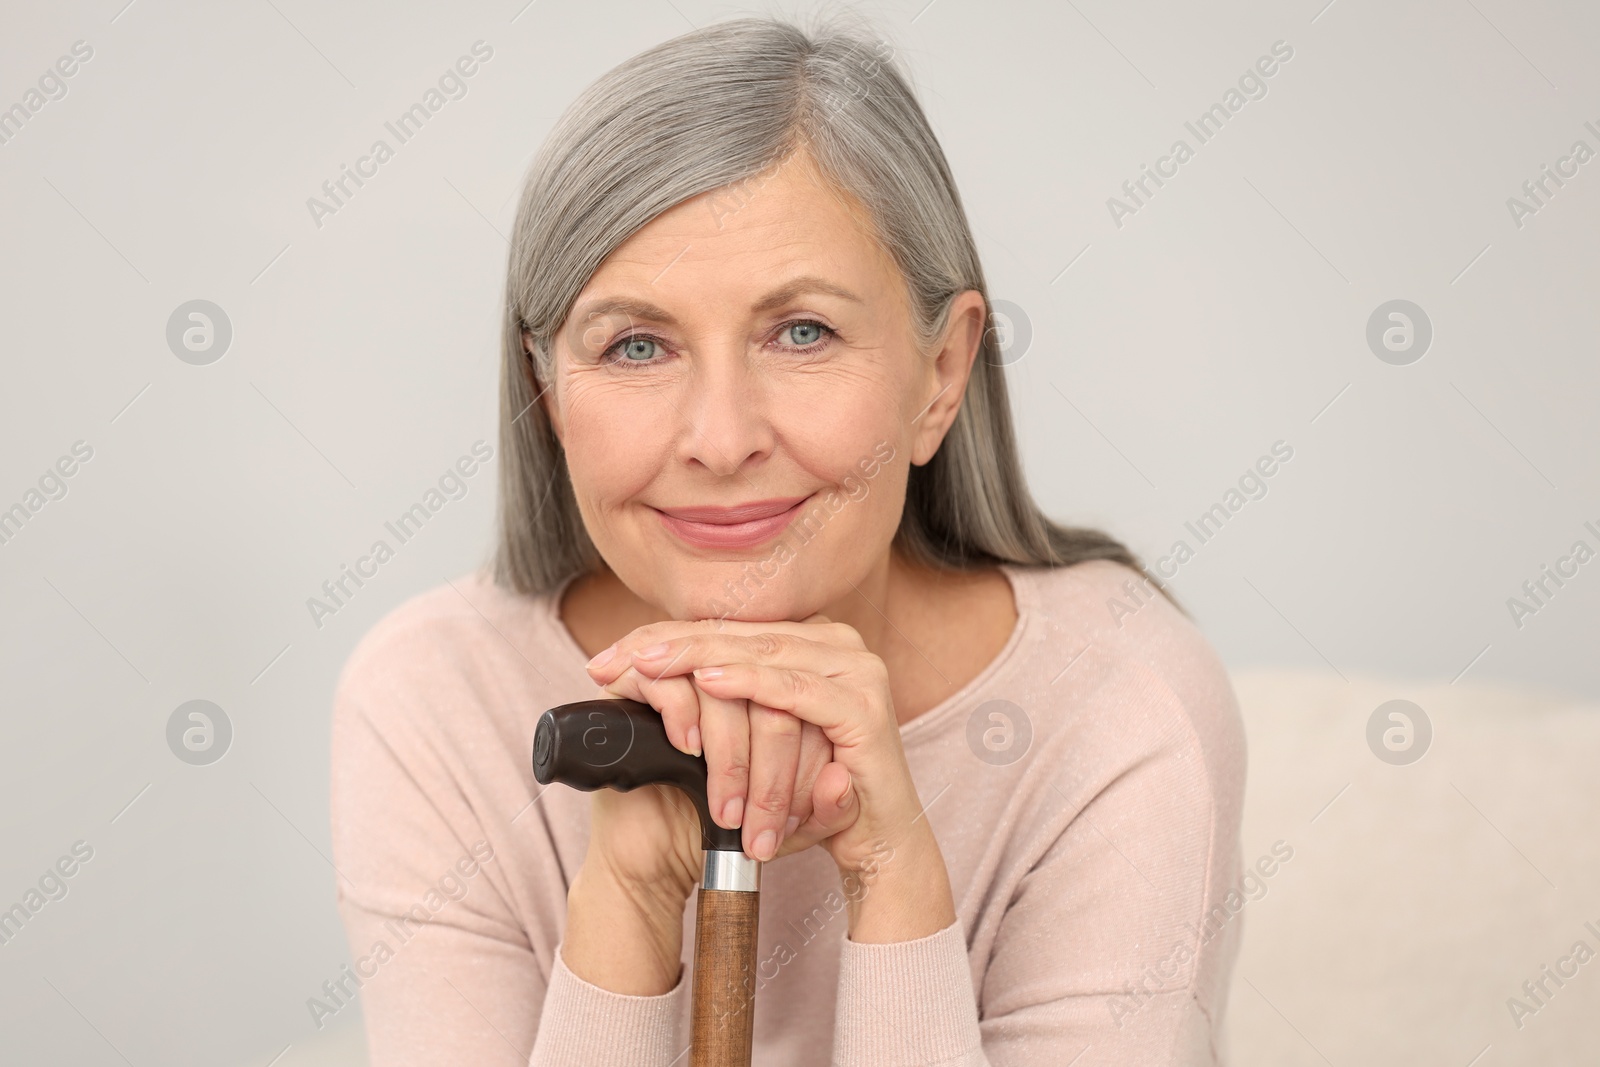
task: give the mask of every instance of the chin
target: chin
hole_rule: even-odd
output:
[[[723,618],[736,621],[765,622],[804,618],[816,612],[796,586],[796,577],[789,566],[779,566],[765,559],[715,561],[707,560],[685,561],[665,573],[658,569],[656,586],[663,609],[676,618],[691,620]]]

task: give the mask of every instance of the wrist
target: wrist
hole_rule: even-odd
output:
[[[613,992],[647,997],[669,992],[680,982],[683,916],[688,894],[679,895],[674,888],[630,885],[602,865],[586,861],[570,885],[562,957],[569,970],[587,982]]]
[[[935,839],[924,825],[923,832],[912,834],[892,848],[875,853],[876,862],[865,862],[859,870],[840,870],[846,896],[849,940],[859,943],[888,943],[916,940],[947,928],[956,918],[947,869]]]
[[[579,871],[580,875],[587,872],[589,882],[603,882],[625,893],[650,915],[680,914],[699,883],[702,871],[697,867],[692,869],[681,862],[669,862],[649,876],[625,873],[627,865],[613,863],[604,849],[593,842]]]

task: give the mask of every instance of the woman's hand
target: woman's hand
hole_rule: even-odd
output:
[[[700,874],[699,819],[688,799],[674,787],[649,784],[626,793],[602,788],[590,794],[590,839],[587,853],[570,886],[561,954],[568,968],[581,979],[611,991],[633,995],[656,995],[670,991],[679,981],[684,907]]]
[[[670,741],[681,750],[702,755],[702,736],[708,766],[707,801],[716,823],[726,828],[742,827],[744,851],[763,861],[805,849],[842,829],[854,818],[853,795],[844,791],[848,776],[836,769],[831,787],[818,796],[817,781],[831,761],[832,747],[821,727],[741,697],[716,696],[695,685],[690,677],[631,666],[623,647],[647,646],[697,623],[660,623],[638,628],[614,646],[591,661],[590,672],[605,693],[646,702],[660,712]],[[640,862],[651,863],[647,848]]]
[[[698,816],[691,801],[676,787],[654,784],[623,792],[605,787],[590,794],[590,840],[585,865],[600,869],[621,887],[651,897],[650,904],[670,910],[675,903],[681,918],[682,908],[701,877],[701,839]]]
[[[698,813],[687,797],[675,787],[656,784],[624,792],[601,788],[590,795],[590,841],[585,858],[570,887],[562,957],[575,975],[602,988],[632,995],[654,995],[670,991],[679,980],[684,907],[701,874],[703,857]],[[808,847],[850,825],[856,814],[852,793],[841,796],[847,777],[838,770],[839,791],[813,797],[813,784],[830,764],[831,747],[820,727],[770,709],[761,709],[761,720],[790,752],[773,781],[782,783],[767,810],[753,804],[750,810],[782,830],[787,817],[791,832],[782,843],[784,854]],[[742,726],[746,747],[751,736],[749,702],[743,698],[711,696],[682,676],[648,678],[621,668],[605,691],[651,704],[661,710],[674,744],[692,751],[704,724],[713,739],[712,752],[724,752],[722,727]],[[772,766],[768,754],[758,747],[757,782]],[[724,768],[715,778],[720,783],[743,779]]]
[[[616,644],[615,654],[591,669],[591,676],[609,690],[629,697],[672,679],[691,679],[696,690],[728,702],[748,701],[752,709],[745,727],[714,706],[718,719],[700,721],[713,781],[737,780],[736,766],[747,758],[753,811],[765,810],[760,797],[783,779],[784,757],[764,754],[764,747],[780,745],[785,734],[762,726],[768,716],[784,713],[821,728],[832,749],[832,761],[819,772],[813,786],[814,802],[834,813],[853,810],[853,819],[822,842],[843,874],[877,869],[886,850],[896,873],[897,908],[874,910],[883,920],[873,932],[892,934],[867,940],[908,940],[906,931],[942,919],[923,933],[935,932],[954,920],[946,869],[926,819],[902,747],[885,666],[852,628],[817,615],[802,622],[749,623],[724,620],[656,623],[637,629]],[[687,732],[693,709],[686,702],[672,713],[681,718],[668,728]],[[920,921],[910,914],[924,908]]]

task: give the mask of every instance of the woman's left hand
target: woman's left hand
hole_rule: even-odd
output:
[[[904,753],[884,662],[869,650],[853,627],[815,615],[802,622],[670,621],[640,626],[615,644],[615,655],[589,672],[595,682],[614,695],[649,702],[644,690],[660,678],[687,676],[698,690],[721,700],[711,703],[735,707],[748,700],[751,714],[786,713],[821,728],[833,748],[833,760],[816,777],[812,794],[847,808],[853,789],[858,814],[853,824],[822,841],[842,872],[873,870],[884,855],[895,856],[911,844],[910,855],[927,855],[931,837]],[[750,767],[763,765],[761,732],[751,732],[747,721],[702,730],[710,779],[725,780],[728,760],[747,752]],[[743,729],[747,744],[727,743],[728,732]],[[744,846],[754,856],[754,833],[747,822]]]

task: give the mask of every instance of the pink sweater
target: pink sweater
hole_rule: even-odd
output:
[[[818,847],[765,864],[761,890],[754,1062],[760,1065],[1085,1067],[1222,1063],[1225,997],[1241,926],[1239,827],[1246,760],[1241,721],[1225,668],[1196,628],[1162,599],[1130,595],[1127,568],[1103,560],[1061,569],[1007,567],[1020,618],[1000,655],[960,691],[900,728],[907,759],[949,869],[958,919],[947,929],[915,941],[880,946],[847,940],[844,890],[829,855]],[[687,1064],[694,906],[685,913],[684,969],[674,990],[658,996],[616,995],[577,978],[560,959],[567,889],[587,850],[589,794],[534,782],[530,759],[535,722],[547,707],[600,695],[550,598],[514,596],[475,574],[411,599],[378,623],[353,652],[337,687],[332,736],[332,837],[340,907],[355,963],[330,1011],[360,988],[373,1067],[435,1064],[650,1067]]]

